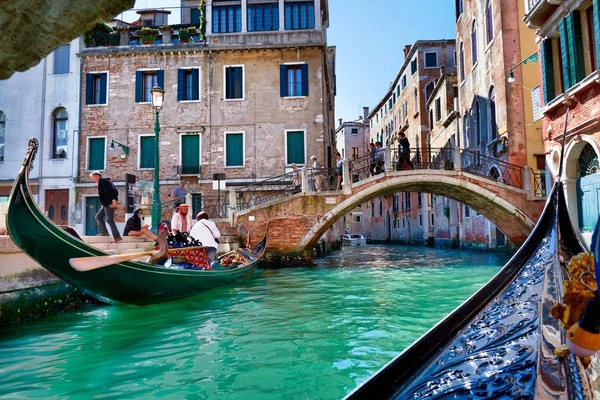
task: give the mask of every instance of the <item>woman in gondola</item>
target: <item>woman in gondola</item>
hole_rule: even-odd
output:
[[[145,236],[151,239],[156,240],[157,237],[150,230],[148,225],[141,226],[141,214],[143,214],[143,210],[138,208],[134,211],[133,216],[128,219],[124,229],[123,236]]]

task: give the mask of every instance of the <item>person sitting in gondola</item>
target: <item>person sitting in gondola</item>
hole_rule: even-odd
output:
[[[173,216],[171,222],[171,228],[174,235],[176,235],[179,233],[189,233],[192,226],[192,222],[191,215],[188,214],[188,208],[189,208],[187,204],[180,204],[177,209],[177,212]]]
[[[189,236],[202,243],[203,246],[208,247],[207,252],[207,258],[210,266],[216,255],[219,239],[222,235],[214,222],[209,220],[208,214],[202,210],[197,216],[197,221],[192,228]]]
[[[123,236],[145,236],[151,239],[156,240],[157,236],[152,233],[149,228],[147,224],[142,226],[141,221],[141,215],[143,214],[143,210],[138,208],[134,212],[132,216],[126,221],[126,224],[124,229]]]

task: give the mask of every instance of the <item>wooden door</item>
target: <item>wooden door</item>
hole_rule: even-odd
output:
[[[95,217],[96,213],[100,210],[101,205],[98,196],[94,197],[86,197],[85,210],[85,236],[93,236],[98,234],[98,230],[97,223]]]
[[[63,190],[45,190],[45,196],[46,204],[45,208],[48,218],[58,225],[68,225],[69,194],[69,189]]]

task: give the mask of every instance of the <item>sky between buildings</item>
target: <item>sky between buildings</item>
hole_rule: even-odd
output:
[[[388,89],[404,60],[403,51],[404,46],[425,39],[455,39],[455,29],[454,4],[452,0],[329,0],[330,22],[327,39],[328,45],[336,47],[336,73],[337,77],[336,120],[341,118],[345,121],[357,119],[362,113],[362,107],[366,106],[371,109],[376,106]],[[180,24],[179,0],[136,0],[135,9],[168,7],[171,12],[169,24]],[[133,12],[127,12],[117,17],[131,22],[139,16]]]

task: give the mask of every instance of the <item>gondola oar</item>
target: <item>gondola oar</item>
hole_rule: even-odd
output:
[[[101,256],[81,257],[69,259],[69,263],[73,269],[84,272],[123,262],[140,258],[145,256],[152,255],[158,252],[153,250],[144,252]],[[170,250],[187,251],[203,249],[208,249],[208,247],[202,246],[196,246],[192,247],[176,248]]]

